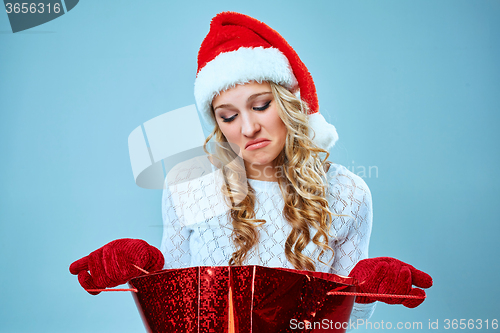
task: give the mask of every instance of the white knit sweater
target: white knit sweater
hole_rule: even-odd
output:
[[[175,268],[201,266],[226,266],[235,248],[231,239],[232,224],[226,213],[228,209],[220,192],[216,175],[205,170],[194,177],[192,168],[176,174],[181,177],[197,178],[197,180],[174,185],[166,186],[163,193],[162,208],[164,226],[161,250],[165,258],[165,268]],[[327,199],[332,213],[346,216],[333,216],[333,223],[330,232],[330,245],[334,252],[333,260],[328,262],[329,266],[320,263],[317,259],[319,253],[316,245],[310,242],[303,253],[315,260],[316,270],[347,276],[358,261],[368,257],[368,248],[372,224],[372,200],[370,190],[363,180],[343,166],[333,163],[327,173],[328,190]],[[266,220],[264,226],[259,228],[259,243],[249,254],[246,264],[273,267],[295,268],[287,261],[284,251],[284,244],[292,228],[282,215],[284,203],[278,183],[248,179],[249,183],[256,193],[257,202],[255,206],[256,218]],[[355,303],[351,317],[351,322],[360,319],[368,319],[374,311],[375,303],[367,304]],[[330,257],[332,253],[327,253],[323,261]],[[315,229],[310,233],[314,235]]]

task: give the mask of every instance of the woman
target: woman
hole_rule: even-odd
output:
[[[226,12],[215,16],[198,55],[198,71],[195,83],[195,98],[202,121],[213,129],[203,145],[213,165],[211,176],[186,192],[186,182],[175,178],[167,183],[162,200],[164,231],[160,252],[140,240],[117,240],[72,264],[70,271],[78,276],[83,288],[92,289],[116,286],[142,273],[135,268],[125,269],[115,263],[123,258],[146,270],[195,266],[238,265],[257,265],[326,272],[356,277],[362,284],[363,292],[398,294],[426,295],[421,289],[412,288],[412,283],[422,287],[430,287],[432,280],[429,275],[393,258],[367,259],[372,222],[372,204],[370,191],[363,180],[342,166],[327,162],[328,152],[338,138],[335,128],[320,115],[315,87],[311,76],[297,54],[279,34],[263,23],[239,13]],[[350,320],[371,317],[376,299],[413,307],[424,301],[360,297],[356,301]],[[212,138],[215,142],[215,149],[209,153],[207,147]],[[182,167],[174,175],[184,175]],[[186,201],[186,193],[192,197]]]
[[[175,180],[164,190],[163,203],[165,229],[162,245],[167,267],[234,264],[258,264],[312,270],[331,271],[331,264],[335,263],[335,273],[346,275],[357,262],[367,256],[368,243],[371,229],[371,196],[368,188],[362,179],[341,166],[330,164],[319,157],[319,153],[329,154],[315,145],[307,136],[308,125],[303,103],[286,89],[272,82],[252,82],[224,90],[213,101],[213,116],[217,123],[212,134],[206,139],[205,146],[213,136],[217,142],[230,142],[240,154],[228,149],[223,152],[229,152],[226,158],[220,153],[213,155],[217,161],[225,159],[224,179],[218,200],[228,202],[240,201],[226,214],[220,214],[195,221],[182,205],[184,200],[175,197],[184,189],[172,185]],[[228,162],[242,157],[244,173],[232,169],[239,164]],[[189,208],[195,212],[201,209],[196,202]],[[172,239],[185,239],[184,244],[172,242]],[[328,233],[333,227],[336,231],[333,239]],[[237,200],[239,193],[245,193],[243,200]],[[210,248],[212,241],[217,240],[217,246]],[[325,257],[322,261],[318,256],[322,251]],[[338,253],[334,262],[331,257],[333,253]],[[332,210],[336,212],[332,226]],[[202,197],[190,201],[204,201]],[[214,187],[213,182],[208,182],[207,186]],[[314,251],[320,251],[317,255],[311,256]],[[181,168],[177,174],[185,174]],[[198,189],[206,193],[206,188]]]

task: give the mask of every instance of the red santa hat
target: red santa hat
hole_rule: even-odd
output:
[[[310,135],[318,146],[327,150],[333,146],[338,139],[338,135],[334,126],[328,123],[320,113],[316,89],[311,75],[295,51],[280,34],[265,24],[251,17],[236,12],[224,12],[217,15],[212,19],[209,32],[203,41],[198,54],[198,67],[194,91],[197,106],[204,123],[215,126],[215,121],[212,115],[211,108],[212,100],[217,94],[238,84],[242,84],[252,81],[270,81],[283,86],[300,97],[309,107],[309,124],[313,131]]]

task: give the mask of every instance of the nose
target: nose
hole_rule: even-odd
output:
[[[247,137],[251,137],[255,136],[255,134],[259,132],[261,127],[259,123],[257,118],[250,112],[244,112],[242,114],[241,133]]]

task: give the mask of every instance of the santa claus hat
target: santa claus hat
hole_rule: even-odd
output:
[[[314,132],[310,134],[316,144],[320,147],[327,150],[333,146],[338,139],[338,135],[334,126],[328,123],[319,112],[319,108],[316,89],[311,75],[295,51],[280,34],[265,24],[251,17],[236,12],[224,12],[217,15],[212,19],[209,32],[202,43],[198,55],[198,67],[194,90],[197,107],[204,123],[215,126],[215,121],[211,113],[211,106],[213,98],[220,92],[228,89],[238,84],[242,84],[252,81],[271,81],[285,87],[300,97],[309,107],[309,124]]]

